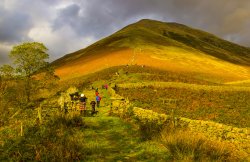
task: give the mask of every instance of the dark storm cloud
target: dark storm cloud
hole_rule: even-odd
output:
[[[148,3],[139,3],[139,1],[134,1],[132,6],[130,6],[132,1],[126,1],[125,3],[121,0],[114,1],[110,0],[101,2],[97,0],[92,0],[91,3],[78,3],[72,4],[60,10],[59,10],[57,19],[56,19],[53,27],[55,31],[56,30],[64,25],[68,25],[72,27],[76,32],[78,34],[83,35],[81,36],[91,35],[97,38],[110,34],[116,30],[125,26],[123,25],[128,25],[128,21],[131,23],[135,21],[136,17],[139,17],[146,13],[145,10],[150,9],[151,5],[155,4],[151,1],[145,1]],[[129,9],[134,12],[128,12]],[[129,21],[130,19],[133,21]]]
[[[0,6],[0,16],[1,14],[0,21],[0,43],[13,43],[22,41],[28,39],[28,33],[30,29],[32,26],[32,22],[29,16],[29,15],[21,13],[23,12],[13,11],[9,12]]]
[[[80,8],[82,7],[77,4],[73,4],[61,10],[60,9],[58,17],[55,21],[53,28],[55,30],[65,25],[69,25],[76,33],[82,36],[88,36],[93,35],[98,38],[98,37],[102,36],[110,31],[111,24],[109,19],[113,19],[107,15],[103,15],[106,13],[101,9],[95,10],[89,10],[87,7],[85,11],[80,10],[82,9]],[[84,11],[84,15],[80,13]]]
[[[64,26],[62,25],[66,25],[65,24],[70,26],[78,31],[77,27],[78,29],[79,20],[80,22],[82,18],[79,16],[80,6],[79,6],[76,4],[71,4],[73,5],[68,6],[65,8],[60,10],[59,13],[59,14],[56,20],[55,20],[53,28],[56,29],[57,29]]]

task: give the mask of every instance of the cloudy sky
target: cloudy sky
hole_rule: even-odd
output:
[[[0,65],[4,63],[8,63],[8,54],[13,46],[28,41],[35,41],[44,43],[49,50],[51,60],[61,57],[66,54],[78,50],[87,46],[102,38],[107,36],[127,25],[144,18],[152,19],[169,22],[178,22],[192,27],[201,29],[217,35],[220,37],[239,44],[250,47],[250,0],[0,0]]]

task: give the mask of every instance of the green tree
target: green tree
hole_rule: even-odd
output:
[[[15,71],[13,67],[9,65],[2,65],[4,66],[0,67],[0,76],[4,77],[2,78],[11,79],[14,75],[14,73]]]
[[[9,55],[13,60],[16,67],[17,74],[21,75],[21,77],[23,77],[25,81],[25,88],[26,98],[28,102],[30,101],[31,89],[32,85],[32,81],[35,80],[34,75],[34,74],[38,73],[42,69],[47,69],[46,67],[49,65],[47,61],[49,59],[49,55],[47,53],[48,49],[41,43],[35,42],[28,42],[20,45],[14,46]]]

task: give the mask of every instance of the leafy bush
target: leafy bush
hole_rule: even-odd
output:
[[[56,115],[48,121],[43,125],[38,126],[36,125],[30,126],[25,128],[24,136],[20,136],[13,139],[5,139],[5,143],[0,147],[0,161],[61,161],[84,160],[85,155],[84,154],[84,139],[81,134],[76,134],[76,129],[79,129],[79,127],[84,127],[84,122],[82,118],[78,116],[61,116]]]

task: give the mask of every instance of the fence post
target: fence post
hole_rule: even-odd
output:
[[[38,108],[38,114],[39,124],[42,124],[42,120],[41,109],[41,103],[40,106]]]
[[[23,123],[21,121],[21,126],[20,135],[23,136]]]

